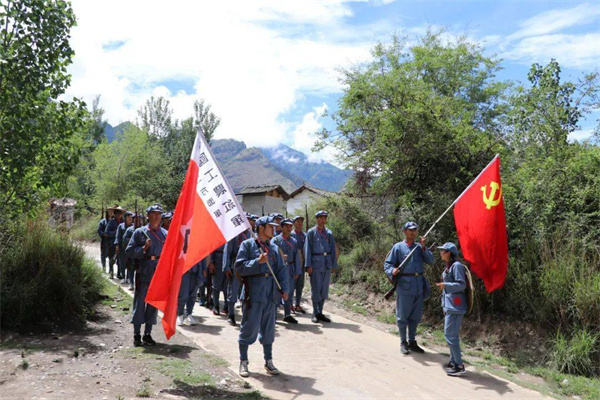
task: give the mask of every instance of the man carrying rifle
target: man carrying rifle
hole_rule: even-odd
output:
[[[109,270],[110,278],[113,279],[114,277],[114,265],[117,260],[117,254],[116,250],[117,246],[115,242],[117,230],[119,226],[122,222],[122,217],[125,210],[119,206],[112,207],[114,214],[114,218],[108,221],[104,232],[109,241],[108,253],[109,259]],[[117,278],[120,279],[122,278],[117,270]]]
[[[125,241],[125,233],[129,228],[133,226],[132,219],[133,221],[133,213],[129,211],[124,213],[124,221],[118,226],[115,239],[117,263],[118,267],[118,275],[121,279],[121,283],[129,283],[127,275],[127,257],[125,253],[125,250],[129,242],[130,238]]]
[[[123,236],[123,245],[120,250],[125,254],[126,258],[126,268],[127,280],[129,283],[129,290],[134,290],[134,273],[137,269],[138,264],[139,266],[139,261],[133,259],[126,254],[125,250],[131,239],[135,230],[141,226],[141,217],[137,212],[133,216],[133,224],[127,228]],[[137,211],[137,205],[136,208]]]
[[[403,228],[405,240],[394,245],[385,262],[384,270],[389,279],[395,284],[396,294],[396,313],[397,323],[401,340],[401,353],[406,355],[411,351],[418,353],[424,353],[423,349],[418,346],[416,339],[417,327],[422,318],[424,302],[430,295],[430,287],[424,275],[424,264],[433,264],[433,253],[425,246],[426,238],[421,236],[419,245],[415,242],[418,235],[418,225],[413,222],[407,222]],[[400,265],[416,246],[418,247],[400,269]],[[407,339],[407,327],[408,329],[408,342]]]
[[[109,248],[109,239],[105,232],[108,222],[113,218],[114,214],[113,212],[114,208],[108,208],[104,214],[98,225],[98,234],[101,240],[101,263],[104,272],[106,268],[106,259],[108,258]]]

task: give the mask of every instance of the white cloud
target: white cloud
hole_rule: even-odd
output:
[[[584,129],[576,131],[575,131],[569,134],[568,139],[568,140],[572,142],[577,141],[584,141],[590,139],[591,139],[594,133],[594,129]]]
[[[520,29],[500,40],[495,36],[491,36],[492,42],[498,45],[502,57],[522,64],[547,63],[554,57],[562,66],[575,68],[588,69],[598,68],[600,60],[600,32],[598,32],[598,21],[600,17],[600,6],[584,3],[568,9],[557,9],[545,11],[520,23]],[[565,33],[567,29],[577,27],[580,31],[587,26],[594,27],[587,32]]]
[[[320,120],[323,114],[327,111],[328,107],[324,102],[321,106],[314,107],[312,111],[305,114],[301,122],[296,128],[293,133],[293,148],[306,154],[309,162],[321,162],[326,161],[335,165],[337,165],[335,158],[336,154],[334,150],[328,147],[318,152],[313,153],[311,149],[312,149],[317,139],[315,133],[321,130],[323,126]]]
[[[193,101],[200,97],[205,99],[222,121],[215,137],[244,140],[249,146],[279,144],[294,131],[295,124],[282,120],[282,114],[288,112],[308,93],[326,95],[341,92],[335,68],[366,59],[377,31],[388,28],[386,24],[368,26],[364,29],[348,28],[345,19],[352,16],[351,8],[341,1],[308,2],[300,1],[235,1],[213,2],[172,1],[168,2],[149,1],[139,2],[74,0],[73,5],[79,24],[73,29],[71,42],[76,54],[70,70],[74,78],[66,97],[82,97],[88,102],[101,93],[101,104],[111,125],[136,118],[137,109],[152,95],[162,95],[170,101],[176,118],[191,117]],[[166,81],[182,80],[194,83],[191,90],[172,93]]]
[[[597,4],[592,4],[584,3],[569,9],[561,9],[549,10],[541,13],[520,23],[521,29],[507,37],[509,41],[531,36],[544,35],[555,32],[558,32],[570,27],[587,24],[593,22],[597,22],[600,13],[600,9]]]

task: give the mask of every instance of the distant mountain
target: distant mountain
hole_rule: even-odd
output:
[[[248,186],[260,186],[274,184],[280,184],[289,194],[305,182],[317,188],[336,192],[341,190],[351,175],[351,171],[340,169],[331,164],[324,162],[310,162],[306,155],[283,144],[270,148],[248,148],[244,142],[231,139],[211,140],[211,147],[232,188],[238,190]],[[115,140],[118,134],[134,124],[128,121],[115,126],[106,124],[105,134],[109,142]]]
[[[276,147],[264,148],[260,149],[266,157],[277,166],[299,177],[304,182],[318,188],[336,192],[340,191],[343,187],[352,173],[350,170],[343,170],[327,162],[310,162],[305,154],[282,144]]]
[[[212,140],[211,147],[216,158],[224,172],[230,184],[235,191],[247,186],[259,186],[271,184],[279,184],[289,193],[302,184],[302,179],[290,173],[271,162],[263,153],[259,148],[249,148],[242,142],[231,139],[224,139],[220,140]]]
[[[116,139],[116,136],[120,133],[121,133],[133,125],[131,122],[127,121],[118,125],[113,127],[113,126],[107,123],[104,132],[107,138],[109,143]]]

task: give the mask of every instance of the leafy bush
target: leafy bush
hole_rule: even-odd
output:
[[[68,237],[51,230],[46,223],[38,220],[15,225],[11,228],[14,233],[12,241],[5,248],[0,270],[2,299],[0,306],[2,328],[20,331],[47,331],[81,326],[92,311],[94,305],[100,298],[104,282],[99,268],[91,261],[86,259],[84,251],[81,247],[73,244]]]

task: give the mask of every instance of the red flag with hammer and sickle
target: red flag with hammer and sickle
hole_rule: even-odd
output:
[[[455,222],[460,244],[464,257],[470,264],[472,271],[483,280],[488,293],[503,287],[507,271],[508,257],[507,231],[500,173],[500,159],[497,155],[492,161],[471,184],[465,191],[455,204],[454,211]]]

